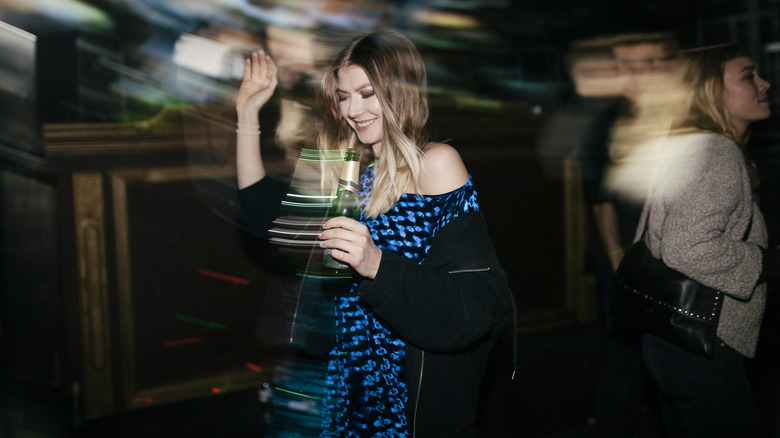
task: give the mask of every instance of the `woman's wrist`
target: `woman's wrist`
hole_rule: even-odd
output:
[[[237,124],[236,133],[242,135],[259,135],[261,134],[259,122],[258,124],[247,124],[238,122]]]
[[[237,110],[236,115],[237,113],[237,122],[242,125],[259,125],[259,117],[257,111],[247,110]]]

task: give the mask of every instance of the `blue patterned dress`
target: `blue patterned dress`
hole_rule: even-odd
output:
[[[405,342],[362,302],[355,292],[358,284],[354,283],[349,294],[336,297],[337,345],[330,353],[323,409],[325,429],[321,437],[393,437],[408,436],[406,413],[407,389],[405,367]],[[368,227],[374,241],[380,249],[403,255],[420,263],[424,260],[436,232],[459,214],[478,210],[477,194],[470,177],[468,182],[454,191],[440,195],[420,197],[404,193],[392,209],[375,219],[360,218]],[[363,208],[367,204],[374,178],[373,167],[369,167],[362,175],[359,195]]]

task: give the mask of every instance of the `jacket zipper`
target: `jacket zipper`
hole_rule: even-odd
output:
[[[421,350],[421,363],[419,376],[418,383],[417,392],[415,400],[415,404],[413,421],[412,430],[412,438],[416,438],[416,425],[417,415],[421,390],[424,368],[424,362],[425,352]]]
[[[291,324],[288,342],[291,344],[294,342],[294,336],[295,327],[297,323],[297,317],[299,309],[300,302],[300,298],[301,290],[303,286],[303,283],[300,283],[298,287],[298,291],[296,299],[296,304]]]
[[[416,423],[419,405],[420,396],[422,384],[425,363],[425,352],[421,349],[421,360],[420,371],[418,379],[418,383],[417,392],[415,399],[415,404],[413,416],[412,427],[412,438],[416,438]],[[448,274],[453,274],[475,272],[483,272],[490,271],[490,267],[479,268],[463,269],[448,271]]]

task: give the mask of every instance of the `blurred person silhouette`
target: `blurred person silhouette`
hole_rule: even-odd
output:
[[[643,334],[642,350],[646,366],[659,387],[664,421],[668,435],[674,437],[757,437],[759,426],[754,399],[743,360],[754,356],[765,305],[766,281],[780,276],[780,252],[777,248],[766,249],[768,239],[764,219],[754,198],[755,183],[754,168],[745,155],[750,123],[770,117],[768,90],[770,84],[760,77],[751,52],[737,43],[686,51],[680,75],[680,100],[669,108],[672,112],[667,134],[650,143],[655,150],[656,165],[635,238],[643,239],[654,256],[670,267],[707,286],[722,291],[724,296],[717,332],[720,341],[711,359],[696,355],[648,333]]]
[[[674,69],[678,45],[674,35],[667,33],[627,34],[598,39],[608,52],[615,69],[615,73],[602,79],[619,87],[618,96],[610,98],[591,124],[580,144],[578,154],[581,167],[585,202],[590,208],[595,229],[586,249],[586,257],[595,274],[599,290],[601,316],[606,335],[601,370],[596,389],[594,402],[593,434],[597,437],[637,437],[643,429],[658,429],[655,423],[659,423],[653,409],[653,399],[648,383],[652,383],[642,362],[641,351],[641,334],[619,325],[612,314],[611,305],[616,289],[612,276],[622,257],[623,250],[633,239],[643,204],[642,200],[613,191],[607,183],[612,166],[646,137],[651,125],[648,114],[661,111],[652,107],[658,103],[645,97],[669,86],[670,75]]]
[[[594,142],[601,145],[605,157],[607,148],[603,145],[607,142],[609,128],[614,122],[619,103],[622,99],[622,87],[618,80],[616,63],[611,53],[612,37],[602,37],[574,41],[563,58],[563,65],[571,81],[572,87],[562,98],[562,105],[554,111],[542,128],[536,147],[537,158],[546,175],[552,179],[561,178],[563,162],[578,157],[579,152],[585,147],[582,143]]]
[[[329,355],[321,436],[361,436],[476,437],[475,415],[479,390],[488,358],[513,299],[489,237],[471,177],[454,147],[427,140],[428,110],[425,67],[421,55],[409,39],[393,30],[356,37],[333,61],[322,76],[320,102],[326,106],[317,143],[322,150],[359,147],[366,165],[360,174],[359,193],[362,209],[360,222],[342,216],[325,221],[320,237],[322,248],[331,248],[333,257],[350,265],[356,273],[353,283],[334,297],[338,340]],[[267,230],[278,214],[280,202],[290,186],[267,175],[260,149],[258,112],[272,96],[278,82],[276,66],[272,58],[261,51],[252,54],[245,64],[244,78],[237,96],[237,170],[240,203],[245,220],[256,230]]]
[[[601,238],[613,270],[617,267],[622,257],[623,248],[632,241],[645,193],[642,187],[633,190],[640,196],[627,197],[611,192],[605,181],[613,163],[618,162],[644,140],[658,122],[658,118],[664,114],[668,107],[659,96],[665,96],[671,87],[670,78],[676,66],[679,47],[675,35],[666,33],[620,35],[616,39],[611,50],[616,62],[623,99],[620,105],[625,105],[616,119],[607,144],[607,156],[601,155],[604,161],[592,163],[601,171],[595,171],[593,182],[598,185],[591,188],[601,193],[593,197],[592,207]]]
[[[317,133],[315,108],[318,85],[320,79],[318,67],[321,61],[319,57],[333,50],[317,39],[315,32],[270,25],[265,28],[265,50],[273,57],[277,72],[278,83],[273,97],[263,107],[259,117],[274,124],[272,129],[265,129],[263,135],[274,146],[265,150],[264,169],[271,175],[288,175],[293,173],[301,150],[315,144]],[[332,334],[321,325],[319,330],[302,330],[303,324],[291,327],[291,321],[297,310],[303,310],[295,298],[305,296],[306,314],[316,313],[312,309],[320,308],[323,297],[318,286],[304,285],[300,276],[290,275],[286,268],[269,275],[268,293],[263,295],[262,309],[258,317],[255,336],[261,343],[282,347],[284,360],[290,368],[310,368],[312,362],[321,362],[320,356],[329,349],[329,339]],[[252,230],[263,236],[267,230]],[[311,326],[318,324],[311,319]],[[298,354],[298,349],[306,354]]]

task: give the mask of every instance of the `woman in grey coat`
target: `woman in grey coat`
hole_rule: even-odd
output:
[[[712,359],[698,356],[652,335],[644,334],[642,356],[661,390],[664,419],[670,436],[701,437],[749,437],[758,435],[758,419],[743,360],[754,356],[766,300],[766,280],[777,273],[778,249],[766,249],[768,238],[764,219],[753,197],[753,168],[743,153],[751,122],[768,118],[770,114],[768,94],[769,83],[760,77],[750,51],[738,45],[726,45],[687,52],[682,72],[683,102],[679,116],[675,118],[670,135],[662,141],[666,154],[640,221],[637,238],[643,237],[654,256],[661,259],[670,267],[707,286],[723,291],[725,296],[717,332],[720,343]]]

